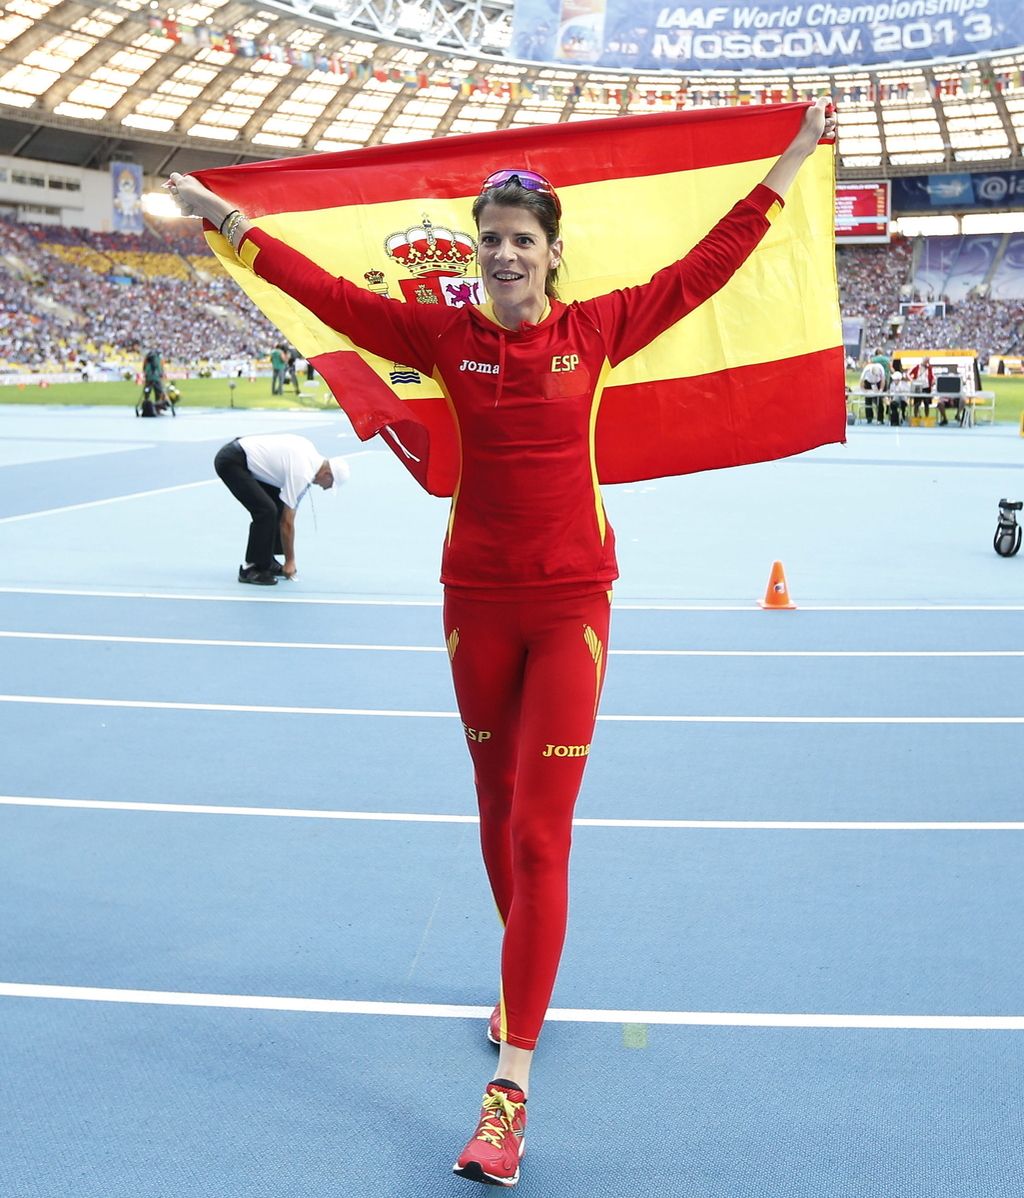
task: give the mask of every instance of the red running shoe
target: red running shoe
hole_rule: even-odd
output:
[[[520,1177],[519,1163],[525,1149],[526,1097],[512,1082],[496,1080],[488,1084],[485,1091],[479,1123],[476,1131],[453,1167],[455,1174],[480,1183],[510,1187],[516,1185]]]
[[[500,1029],[501,1019],[501,1007],[499,1002],[494,1008],[489,1019],[487,1029],[487,1037],[490,1042],[495,1045],[500,1045],[501,1041]]]

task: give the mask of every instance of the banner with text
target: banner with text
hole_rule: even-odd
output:
[[[892,180],[892,209],[899,214],[922,213],[931,214],[952,211],[971,211],[1018,210],[1024,207],[1024,171],[1013,170],[898,177]]]
[[[511,53],[521,59],[576,65],[685,71],[726,70],[772,70],[816,67],[871,66],[997,52],[1022,45],[1020,0],[871,0],[861,3],[821,2],[795,3],[790,0],[758,0],[754,2],[672,4],[659,0],[516,0]]]

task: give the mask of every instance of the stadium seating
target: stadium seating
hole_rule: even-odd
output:
[[[843,246],[837,252],[837,269],[843,315],[863,318],[866,348],[891,343],[891,319],[899,315],[900,299],[947,299],[945,315],[910,312],[905,315],[898,341],[906,349],[952,346],[976,349],[982,362],[991,354],[1014,353],[1024,342],[1024,306],[1013,289],[1015,284],[1024,298],[1024,235],[1014,234],[1000,257],[1002,235],[920,238],[917,243],[896,240],[890,245]],[[1009,247],[1019,242],[1016,255],[1009,263]],[[978,293],[978,288],[991,287],[992,298]],[[996,272],[990,276],[994,259],[998,261]]]
[[[914,270],[912,282],[914,294],[922,299],[956,301],[962,300],[973,291],[987,287],[994,268],[1000,259],[1004,238],[999,234],[930,237],[922,240],[922,246]]]
[[[990,294],[994,300],[1024,300],[1024,233],[1014,233],[1009,237],[1004,251],[991,282]]]
[[[842,246],[837,249],[837,271],[839,283],[841,307],[844,315],[864,318],[865,345],[880,345],[888,339],[889,318],[897,311],[901,288],[908,282],[912,259],[912,243],[897,239],[890,245],[862,245]]]
[[[226,359],[261,359],[280,335],[221,270],[195,221],[168,220],[138,236],[92,233],[85,230],[0,220],[0,372],[65,369],[81,361],[123,362],[132,371],[148,346],[159,345],[170,365],[188,371]],[[1024,234],[897,239],[890,245],[841,246],[836,255],[843,314],[864,319],[866,347],[887,343],[901,298],[947,298],[946,315],[906,314],[899,341],[905,348],[957,345],[977,349],[981,355],[1014,353],[1024,347]],[[992,298],[982,298],[977,288],[990,288]]]
[[[146,348],[159,346],[170,366],[191,371],[226,359],[261,359],[280,335],[227,277],[209,251],[195,221],[166,221],[166,236],[150,231],[138,236],[92,233],[86,230],[0,220],[0,374],[30,370],[58,371],[78,368],[82,362],[122,363],[133,372]]]

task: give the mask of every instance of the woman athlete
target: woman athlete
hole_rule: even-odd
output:
[[[799,168],[823,136],[834,137],[835,118],[824,99],[809,107],[794,140],[760,183],[686,256],[642,285],[566,306],[557,299],[555,283],[563,248],[559,234],[560,202],[548,180],[523,168],[498,171],[486,179],[474,204],[480,272],[490,301],[478,309],[400,304],[331,275],[266,233],[189,175],[172,174],[167,186],[186,212],[201,216],[225,233],[242,262],[365,350],[437,378],[453,412],[463,455],[443,552],[444,628],[458,704],[475,773],[484,863],[503,924],[499,999],[487,1031],[500,1050],[476,1131],[454,1165],[455,1173],[482,1183],[515,1186],[523,1152],[530,1067],[556,976],[566,925],[568,864],[573,810],[591,744],[607,656],[611,585],[617,574],[613,537],[598,490],[591,427],[593,400],[607,369],[628,358],[721,288],[761,240]]]

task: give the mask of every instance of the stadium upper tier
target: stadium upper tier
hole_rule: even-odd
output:
[[[1024,117],[1023,52],[1017,50],[952,61],[916,62],[886,67],[764,71],[619,71],[527,62],[509,58],[512,4],[505,2],[343,0],[336,4],[213,0],[173,8],[131,0],[96,4],[69,0],[7,0],[0,21],[0,153],[88,166],[128,152],[152,174],[219,163],[529,125],[712,104],[800,99],[829,91],[839,100],[839,165],[846,176],[955,169],[972,163],[1020,165]]]

